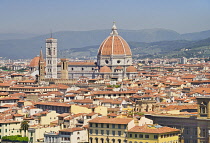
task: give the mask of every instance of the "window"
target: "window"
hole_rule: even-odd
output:
[[[101,135],[103,135],[104,134],[104,130],[101,130]]]
[[[118,65],[121,61],[119,60],[117,60]]]
[[[139,134],[139,138],[143,138],[143,134]]]
[[[124,129],[126,129],[126,125],[124,125]]]
[[[98,124],[96,122],[95,127],[98,127]]]
[[[201,128],[200,131],[200,136],[202,137],[206,137],[207,135],[207,129],[203,128]]]
[[[197,128],[193,128],[193,135],[196,135],[197,137]]]
[[[129,135],[132,139],[132,134],[130,134]]]
[[[118,131],[118,136],[121,136],[121,131]]]
[[[112,128],[115,128],[115,124],[112,124]]]
[[[190,132],[190,128],[189,127],[185,127],[184,130],[184,134],[189,134]]]
[[[136,139],[138,137],[136,133],[135,136]]]
[[[98,135],[98,130],[95,130],[96,135]]]
[[[119,123],[118,125],[118,129],[121,129],[121,125]]]
[[[103,125],[105,124],[101,124],[101,128],[103,128]]]
[[[112,131],[112,135],[115,136],[115,131]]]
[[[145,138],[149,138],[149,135],[145,135]]]
[[[90,123],[90,127],[92,127],[92,123]]]
[[[109,128],[109,124],[107,124],[107,128]]]
[[[109,135],[109,130],[106,130],[106,134]]]
[[[158,135],[154,135],[154,139],[158,139]]]
[[[202,114],[206,114],[207,112],[207,103],[206,102],[202,102],[200,105],[200,113]]]

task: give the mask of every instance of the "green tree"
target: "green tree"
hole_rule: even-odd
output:
[[[26,120],[22,121],[20,127],[21,125],[20,130],[23,130],[24,132],[24,137],[26,137],[26,132],[28,129],[29,128],[28,121],[24,121]]]

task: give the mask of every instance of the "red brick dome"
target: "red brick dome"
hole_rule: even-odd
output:
[[[118,35],[116,25],[115,27],[115,23],[112,28],[112,32],[109,37],[108,37],[104,40],[100,46],[98,51],[98,55],[132,55],[130,48],[128,44],[122,37]]]
[[[39,61],[40,57],[38,56],[36,57],[34,57],[31,61],[29,66],[32,67],[38,67],[39,63]]]
[[[100,68],[100,73],[111,73],[111,70],[108,66],[104,66]]]

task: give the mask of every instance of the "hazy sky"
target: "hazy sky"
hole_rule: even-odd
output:
[[[162,28],[174,30],[180,33],[194,32],[206,30],[210,30],[210,0],[0,0],[0,33],[14,33],[18,32],[23,33],[39,33],[37,34],[49,33],[50,29],[54,31],[73,30],[83,30],[106,29],[111,29],[113,21],[116,21],[117,27],[121,29],[129,29],[134,30],[156,28]]]

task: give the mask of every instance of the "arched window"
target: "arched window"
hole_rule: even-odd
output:
[[[101,143],[104,143],[104,139],[102,137],[101,139]]]
[[[96,139],[96,143],[98,143],[98,138],[96,136],[95,141]]]
[[[90,143],[92,143],[93,138],[91,136],[90,139]]]
[[[201,103],[200,106],[200,113],[205,114],[207,113],[207,103],[205,101]]]

